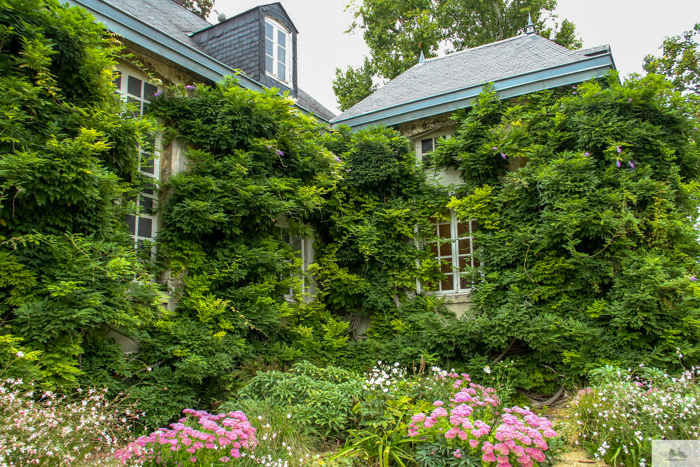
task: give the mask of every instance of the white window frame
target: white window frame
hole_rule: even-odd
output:
[[[265,17],[265,67],[266,75],[287,85],[291,85],[292,78],[293,56],[293,52],[292,33],[287,28],[277,21],[269,17]],[[276,73],[279,61],[279,33],[285,34],[285,74],[284,78],[280,77]],[[270,56],[267,52],[267,42],[269,39],[267,36],[267,24],[273,26],[273,55]],[[267,69],[267,57],[271,57],[273,61],[273,71]]]
[[[139,160],[139,173],[153,180],[153,186],[152,193],[140,193],[136,199],[136,205],[140,208],[142,204],[142,198],[152,199],[152,213],[139,212],[134,218],[134,233],[130,235],[134,241],[134,245],[136,249],[143,240],[154,241],[158,232],[158,215],[153,213],[158,207],[158,198],[157,187],[160,177],[160,161],[162,150],[162,134],[156,133],[153,148],[153,174],[143,169]],[[146,92],[160,92],[160,88],[150,83],[150,78],[142,73],[117,65],[116,70],[121,75],[116,91],[125,102],[137,104],[139,113],[142,115],[150,100],[146,96]],[[151,223],[151,237],[139,236],[139,229],[140,219],[149,219]],[[129,77],[141,82],[138,95],[129,92]],[[140,157],[145,156],[146,152],[140,149]]]
[[[452,137],[453,133],[449,132],[451,133],[446,133],[435,135],[428,137],[420,137],[415,140],[415,149],[418,161],[422,162],[424,158],[424,155],[434,151],[438,145],[438,140],[443,139],[448,139]],[[422,145],[425,140],[431,140],[432,148],[428,151],[423,151]]]
[[[300,244],[300,249],[294,251],[298,251],[302,262],[300,271],[302,278],[302,290],[307,291],[308,284],[306,282],[306,273],[310,262],[307,259],[307,242],[311,241],[310,238],[291,235],[287,229],[282,229],[283,239],[285,239],[287,244],[293,247],[298,240]],[[292,287],[290,288],[287,294],[284,295],[285,300],[292,302],[295,300]]]
[[[452,289],[443,289],[443,282],[449,281],[449,277],[438,282],[437,289],[430,292],[435,295],[452,295],[467,294],[471,292],[472,287],[471,283],[463,286],[461,275],[460,260],[465,259],[465,266],[478,267],[479,264],[474,257],[476,249],[474,245],[474,239],[473,234],[478,229],[478,224],[476,220],[461,222],[457,219],[455,212],[451,209],[449,220],[442,220],[436,223],[432,224],[439,239],[440,226],[449,226],[450,238],[447,242],[440,242],[436,245],[429,244],[425,246],[431,250],[435,245],[437,253],[436,259],[440,261],[446,261],[452,272],[444,272],[452,275]],[[440,247],[450,242],[450,254],[443,255]],[[468,226],[465,235],[459,236],[459,224]],[[468,252],[464,253],[459,251],[460,243],[465,244],[468,240]]]

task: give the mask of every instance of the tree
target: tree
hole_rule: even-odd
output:
[[[214,6],[215,0],[181,0],[177,2],[184,6],[184,7],[203,19],[207,18]]]
[[[694,38],[700,34],[700,23],[697,23],[692,30],[686,32],[681,36],[676,36],[665,39],[662,46],[662,54],[659,58],[648,54],[644,60],[644,70],[650,73],[660,74],[671,80],[675,88],[682,92],[689,92],[700,96],[700,47]]]
[[[545,29],[545,20],[551,16],[557,0],[365,0],[353,11],[355,20],[348,31],[362,30],[364,39],[370,50],[370,57],[359,70],[350,67],[344,72],[338,69],[334,83],[334,92],[343,111],[369,95],[375,90],[367,86],[370,73],[373,77],[391,80],[417,63],[422,52],[426,58],[436,57],[440,48],[445,48],[447,53],[463,50],[515,36],[527,26],[529,13],[537,29],[546,37],[553,36],[554,41],[566,47],[579,48],[583,44],[575,36],[575,25],[564,19],[560,29]]]
[[[333,88],[338,100],[340,110],[345,111],[368,96],[376,90],[377,85],[373,83],[373,77],[376,72],[369,60],[365,57],[363,66],[357,68],[349,67],[344,74],[339,68],[336,68],[336,77],[333,83]]]

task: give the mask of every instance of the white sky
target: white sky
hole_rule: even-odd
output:
[[[586,48],[610,43],[617,68],[623,76],[636,72],[642,72],[643,57],[649,54],[657,54],[664,37],[678,35],[700,21],[700,0],[558,0],[557,14],[560,20],[566,18],[574,22]],[[361,65],[368,50],[360,33],[344,34],[352,20],[352,14],[344,9],[349,0],[280,0],[298,30],[298,85],[329,109],[339,113],[332,88],[335,69]],[[216,0],[214,8],[230,17],[261,4],[272,3],[272,0]],[[217,23],[216,15],[212,13],[210,22]]]

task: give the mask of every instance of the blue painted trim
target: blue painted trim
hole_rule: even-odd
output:
[[[84,8],[111,31],[146,49],[205,78],[217,83],[225,76],[235,76],[242,87],[258,92],[268,89],[267,87],[217,60],[203,52],[160,31],[136,17],[115,6],[99,0],[67,0],[69,4]],[[297,105],[299,109],[308,114],[312,114],[309,110]],[[314,117],[324,122],[329,122],[313,113]]]
[[[567,64],[548,68],[508,78],[494,82],[494,88],[502,99],[515,97],[546,89],[583,82],[596,77],[601,77],[615,68],[612,55],[608,53]],[[473,100],[482,92],[484,85],[478,85],[456,91],[452,91],[406,103],[399,104],[341,120],[334,120],[330,123],[335,126],[342,124],[348,125],[357,130],[373,125],[381,124],[387,126],[453,111],[458,109],[470,107]]]

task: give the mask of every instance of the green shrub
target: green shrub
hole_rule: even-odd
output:
[[[294,419],[309,426],[321,437],[345,437],[344,431],[351,425],[353,403],[362,395],[362,379],[354,373],[335,367],[319,368],[307,362],[300,362],[293,366],[290,372],[271,371],[258,373],[238,395],[237,401],[228,404],[242,403],[247,400],[266,401],[274,402],[281,410],[291,414]]]

